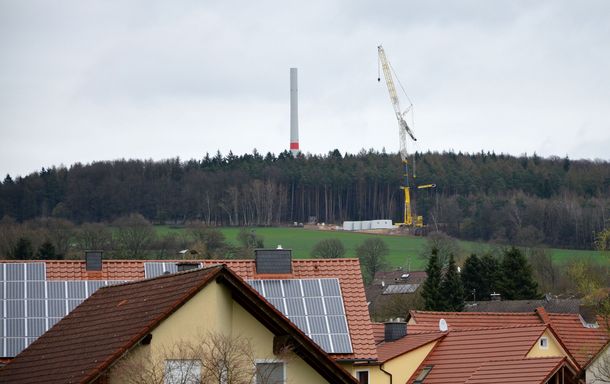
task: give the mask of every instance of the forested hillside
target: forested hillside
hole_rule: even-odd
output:
[[[396,221],[401,219],[402,193],[399,187],[402,171],[398,155],[371,151],[343,155],[336,150],[324,156],[308,155],[295,158],[286,151],[278,155],[253,153],[240,156],[229,154],[182,162],[178,159],[162,161],[121,160],[47,169],[14,180],[8,175],[0,185],[0,217],[9,216],[20,221],[48,215],[80,222],[110,221],[125,214],[137,212],[154,222],[200,220],[210,225],[237,226],[275,225],[306,221],[313,216],[320,222],[337,223],[347,220],[390,218]],[[553,246],[579,248],[592,248],[594,233],[603,229],[610,215],[610,162],[575,160],[564,158],[516,157],[491,153],[460,154],[450,153],[421,153],[416,155],[416,184],[435,183],[438,188],[417,194],[417,211],[431,225],[462,239],[496,240],[524,244],[545,243]]]

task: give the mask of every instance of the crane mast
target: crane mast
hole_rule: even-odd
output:
[[[413,226],[414,224],[418,227],[423,227],[423,220],[421,216],[418,216],[416,222],[414,223],[412,214],[410,192],[408,162],[407,141],[407,133],[413,141],[417,140],[412,131],[406,122],[405,115],[412,109],[412,104],[403,112],[401,110],[398,96],[394,82],[389,62],[386,57],[383,47],[380,44],[378,51],[379,62],[381,66],[388,90],[391,102],[395,112],[399,127],[399,139],[400,147],[399,151],[401,159],[403,163],[404,169],[402,184],[400,188],[404,191],[404,202],[403,221],[402,226]],[[382,80],[378,77],[378,81]]]

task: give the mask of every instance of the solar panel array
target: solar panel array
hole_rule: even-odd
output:
[[[2,302],[0,309],[0,353],[2,357],[14,357],[37,338],[45,332],[99,288],[106,285],[121,283],[123,281],[64,281],[46,280],[46,269],[44,263],[6,263],[0,265],[0,295]]]
[[[388,285],[383,292],[384,295],[393,294],[402,294],[413,293],[417,290],[420,285],[421,284],[395,284],[391,285]]]
[[[152,278],[166,274],[176,273],[178,270],[177,262],[144,262],[145,272],[145,278],[147,279]],[[200,268],[204,266],[201,262],[199,265]]]
[[[328,353],[352,353],[351,341],[342,297],[338,278],[330,278],[326,279],[296,279],[274,280],[251,280],[247,282],[264,297],[277,309],[290,319],[298,328],[306,334],[324,350]]]

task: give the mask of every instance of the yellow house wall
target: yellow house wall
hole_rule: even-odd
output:
[[[285,362],[286,384],[327,383],[319,374],[297,355],[290,353],[280,356],[273,355],[273,334],[237,303],[232,299],[230,291],[222,285],[212,281],[202,290],[153,330],[151,344],[147,346],[138,346],[124,359],[117,364],[115,369],[111,369],[108,378],[110,384],[124,383],[125,367],[131,359],[147,365],[147,370],[152,365],[157,365],[162,369],[164,360],[170,358],[180,358],[180,356],[168,356],[177,343],[195,344],[209,332],[220,333],[233,337],[242,336],[250,339],[254,359],[261,361]]]
[[[352,366],[350,371],[355,377],[358,370],[369,370],[370,384],[390,384],[390,376],[381,370],[381,368],[392,375],[392,383],[405,383],[413,374],[426,357],[436,345],[437,341],[433,341],[412,351],[396,357],[386,362],[381,366],[377,365],[371,366]]]
[[[567,353],[563,349],[554,336],[547,330],[543,334],[541,337],[546,337],[548,340],[548,348],[544,349],[540,347],[540,338],[537,341],[535,345],[531,348],[526,357],[544,357],[563,356],[567,356]]]
[[[392,373],[394,383],[405,383],[410,378],[434,347],[438,341],[434,341],[407,353],[397,357],[387,362],[384,366],[385,370]]]
[[[286,384],[326,383],[327,381],[323,378],[303,360],[293,353],[286,353],[276,357],[273,353],[273,341],[274,335],[246,310],[237,303],[233,302],[233,335],[244,335],[250,338],[256,359],[263,360],[281,361],[285,363],[286,371]]]

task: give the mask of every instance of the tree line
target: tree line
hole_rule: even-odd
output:
[[[198,222],[189,223],[181,233],[158,233],[152,224],[141,215],[131,214],[114,220],[110,225],[98,223],[84,223],[78,226],[65,219],[49,218],[41,218],[19,223],[6,217],[0,220],[0,259],[30,260],[83,259],[85,250],[103,250],[105,259],[229,259],[233,258],[242,259],[253,258],[255,248],[264,248],[264,238],[252,229],[242,228],[238,233],[234,242],[229,242],[221,231]]]
[[[538,285],[533,276],[532,268],[524,254],[518,248],[512,247],[504,250],[501,260],[485,255],[480,260],[477,255],[473,254],[466,259],[461,273],[459,274],[453,255],[449,256],[448,263],[443,273],[441,264],[439,263],[438,250],[433,248],[426,270],[427,278],[423,285],[421,294],[424,302],[424,309],[435,311],[462,311],[464,307],[466,296],[471,296],[475,300],[490,300],[493,295],[497,295],[505,300],[526,300],[539,298]]]
[[[313,218],[320,222],[341,224],[344,220],[365,220],[387,218],[396,221],[402,220],[401,161],[397,154],[364,150],[357,154],[341,154],[337,149],[325,155],[293,155],[286,151],[276,155],[269,153],[264,156],[255,150],[252,154],[206,156],[198,160],[182,161],[178,158],[161,161],[127,160],[105,161],[46,169],[15,179],[8,175],[0,184],[0,217],[8,216],[20,222],[37,218],[61,218],[78,224],[86,222],[110,222],[135,212],[155,223],[172,223],[198,220],[209,226],[269,226],[307,222]],[[415,184],[435,183],[437,188],[416,193],[416,210],[430,226],[458,238],[528,245],[543,243],[557,247],[592,248],[595,234],[603,229],[609,218],[610,200],[610,163],[605,161],[571,160],[567,158],[528,156],[513,156],[484,152],[474,154],[426,152],[415,154]]]

